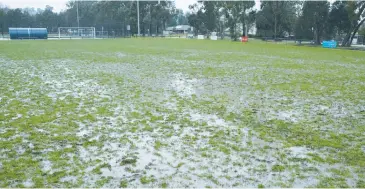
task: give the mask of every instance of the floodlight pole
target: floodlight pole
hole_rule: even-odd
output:
[[[140,36],[140,22],[139,7],[139,0],[137,0],[137,15],[138,25],[137,23],[138,27],[138,36]],[[160,5],[160,0],[158,2]]]
[[[79,16],[78,5],[78,1],[76,0],[77,14],[77,20],[78,28],[80,27],[79,24]],[[79,35],[79,29],[78,30],[78,37]]]
[[[139,0],[137,0],[137,13],[138,27],[138,38],[140,35],[140,19],[139,16],[140,18],[139,11]]]
[[[77,13],[77,18],[78,28],[79,26],[79,16],[78,5],[78,1],[76,1]]]

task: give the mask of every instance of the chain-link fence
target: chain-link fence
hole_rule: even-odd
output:
[[[7,33],[3,32],[5,33],[0,33],[0,39],[2,40],[6,40],[10,39],[10,37],[9,33]]]
[[[359,45],[365,45],[365,36],[363,35],[359,35],[358,37],[357,35],[357,40],[356,44]]]
[[[152,37],[175,38],[181,38],[194,39],[198,39],[198,35],[191,33],[182,33],[184,34],[179,33],[159,34],[150,34],[152,35],[146,34],[144,35],[142,34],[139,36],[135,34],[131,34],[129,31],[123,30],[106,30],[102,31],[95,31],[95,38],[119,38],[142,37]],[[257,37],[249,34],[249,41],[253,39],[256,40],[260,40],[264,42],[268,43],[272,42],[285,44],[304,45],[315,45],[314,41],[306,39],[297,39],[294,37],[281,38],[265,37]],[[353,42],[353,45],[365,45],[365,35],[357,35]],[[230,35],[226,32],[222,33],[216,32],[217,40],[232,40]],[[0,33],[0,40],[9,40],[10,36],[8,32]],[[49,38],[58,38],[59,34],[56,32],[47,33]],[[209,40],[211,39],[210,35],[205,34],[203,38]],[[240,41],[240,37],[237,37],[236,41]],[[339,44],[342,42],[338,39]]]

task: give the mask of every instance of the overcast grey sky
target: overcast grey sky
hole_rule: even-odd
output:
[[[46,5],[49,5],[55,8],[53,9],[58,12],[66,8],[66,4],[69,0],[0,0],[1,4],[9,6],[11,8],[24,8],[28,7],[41,8],[45,8]],[[195,0],[175,0],[176,7],[185,10],[183,11],[187,11],[189,5],[197,1]]]

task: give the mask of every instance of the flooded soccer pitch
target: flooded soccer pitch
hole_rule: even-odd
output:
[[[254,41],[244,44],[225,41],[216,41],[176,39],[118,39],[114,40],[14,41],[0,41],[0,187],[194,187],[365,187],[365,59],[364,52],[264,43]]]

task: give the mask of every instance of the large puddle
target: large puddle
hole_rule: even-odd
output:
[[[350,187],[356,187],[356,183],[361,179],[361,169],[342,163],[331,163],[312,161],[338,155],[336,151],[300,146],[287,145],[286,141],[272,136],[257,128],[271,121],[281,121],[289,124],[297,124],[316,123],[318,127],[328,128],[330,132],[337,132],[344,127],[346,120],[354,118],[357,124],[365,122],[358,120],[365,106],[336,96],[311,96],[292,88],[285,88],[286,77],[267,78],[263,67],[267,66],[266,62],[250,62],[262,57],[269,60],[294,61],[273,56],[262,56],[252,55],[248,61],[242,63],[238,61],[226,62],[212,66],[205,62],[178,60],[166,56],[161,62],[152,62],[160,58],[156,56],[136,56],[135,61],[127,53],[119,52],[110,54],[83,52],[85,56],[113,57],[118,59],[118,63],[98,62],[85,62],[78,60],[19,61],[0,59],[2,79],[9,79],[1,84],[2,94],[0,101],[3,106],[0,116],[0,134],[4,135],[8,132],[13,132],[10,125],[19,124],[28,124],[32,117],[41,116],[34,120],[34,128],[28,130],[19,128],[14,129],[16,135],[0,139],[1,143],[14,142],[12,148],[0,150],[0,174],[6,174],[1,170],[14,158],[27,158],[36,162],[23,179],[12,180],[13,186],[35,187],[40,178],[46,178],[56,183],[48,183],[44,180],[45,187],[120,187],[122,182],[127,182],[129,187],[257,187],[262,185],[266,187],[315,187],[326,177],[332,177],[337,173],[329,171],[344,169],[351,173],[344,182]],[[14,104],[19,100],[24,107],[32,107],[21,112],[17,112]],[[195,57],[200,53],[194,52],[185,52],[183,58]],[[47,138],[44,145],[37,136]],[[195,69],[197,65],[208,72]],[[352,134],[352,131],[344,129],[343,132]],[[291,73],[291,69],[286,69],[283,73]],[[365,153],[365,148],[362,144],[361,151]],[[4,185],[5,181],[0,181],[0,186]],[[357,141],[353,141],[353,145],[357,145]],[[122,62],[125,59],[132,62]],[[280,69],[271,69],[276,72]],[[17,138],[23,139],[17,142]]]

